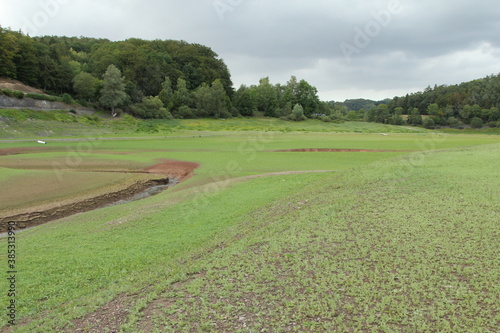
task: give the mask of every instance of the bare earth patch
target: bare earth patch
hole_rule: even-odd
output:
[[[10,90],[21,91],[25,93],[30,93],[45,94],[42,90],[31,87],[26,85],[19,81],[11,79],[4,78],[0,78],[0,89],[6,89]]]
[[[131,306],[131,297],[121,294],[112,301],[106,304],[94,313],[91,313],[82,318],[73,321],[73,326],[65,331],[67,332],[84,332],[88,333],[111,332],[119,332],[121,326],[125,323],[130,311],[128,310]]]
[[[180,181],[190,178],[194,174],[194,170],[200,165],[194,162],[181,161],[169,159],[159,159],[160,163],[156,164],[145,169],[148,173],[161,174],[166,175],[172,178],[174,178]]]

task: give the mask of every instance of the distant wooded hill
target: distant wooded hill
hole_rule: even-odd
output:
[[[474,127],[499,126],[500,116],[500,74],[456,85],[427,87],[424,91],[381,101],[354,99],[341,102],[321,102],[316,87],[293,76],[284,84],[270,82],[269,78],[262,78],[257,85],[242,85],[235,92],[228,69],[223,60],[207,46],[172,40],[158,40],[150,41],[135,39],[114,42],[106,39],[46,36],[42,37],[32,37],[0,27],[0,77],[18,80],[28,85],[59,96],[66,101],[76,100],[83,104],[118,112],[124,111],[141,118],[194,118],[205,117],[224,118],[234,116],[252,116],[256,114],[298,121],[308,118],[316,118],[326,121],[362,120],[401,125],[423,125],[430,128],[436,125],[459,127],[464,124]],[[13,92],[0,92],[11,96]]]
[[[172,40],[159,40],[149,41],[138,39],[114,42],[104,39],[47,36],[43,37],[32,37],[0,27],[0,76],[15,79],[34,87],[59,95],[65,93],[76,95],[72,85],[74,77],[83,72],[88,73],[100,80],[110,64],[113,64],[122,71],[127,83],[128,93],[135,103],[145,96],[157,96],[162,89],[161,85],[167,75],[175,88],[178,78],[186,79],[187,89],[193,89],[204,83],[209,84],[219,78],[228,94],[232,93],[232,84],[227,66],[211,48],[202,45]]]

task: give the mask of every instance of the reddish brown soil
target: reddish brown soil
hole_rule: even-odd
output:
[[[274,150],[271,152],[406,152],[406,150],[384,150],[362,149],[341,149],[319,148],[303,148],[305,149],[301,149],[279,150]]]
[[[166,175],[179,181],[181,181],[190,178],[194,174],[194,170],[199,167],[199,164],[194,162],[181,161],[169,159],[158,159],[161,163],[151,166],[144,170],[150,173],[161,174]]]

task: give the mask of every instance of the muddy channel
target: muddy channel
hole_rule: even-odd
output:
[[[160,193],[178,183],[177,179],[169,178],[162,178],[160,179],[146,180],[138,182],[122,190],[108,193],[74,203],[59,206],[46,210],[26,213],[5,217],[0,217],[0,236],[4,236],[8,229],[9,224],[15,224],[16,231],[19,231],[79,213],[93,210],[105,207],[122,204],[143,199]]]

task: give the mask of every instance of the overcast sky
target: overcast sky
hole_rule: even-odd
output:
[[[16,30],[21,29],[32,36],[47,35],[83,36],[122,40],[132,37],[147,39],[175,39],[209,46],[225,61],[230,70],[235,88],[242,84],[257,84],[260,78],[269,76],[272,83],[286,83],[292,74],[317,87],[321,99],[341,101],[353,98],[383,99],[423,90],[427,85],[454,84],[500,73],[500,3],[495,0],[273,0],[33,0],[0,0],[0,25]]]

